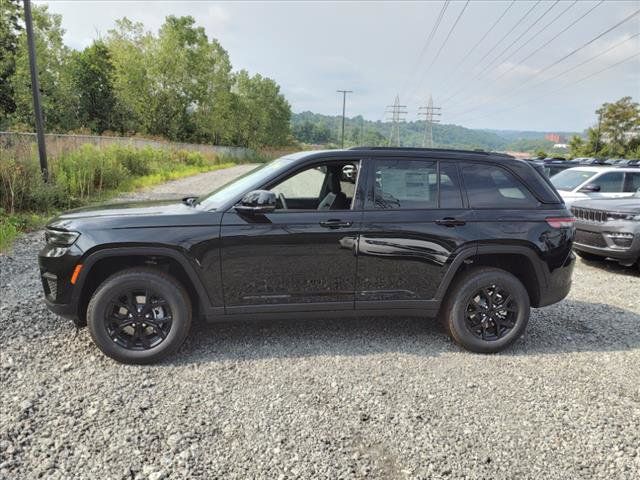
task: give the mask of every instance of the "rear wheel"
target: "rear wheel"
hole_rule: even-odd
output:
[[[588,252],[578,251],[580,250],[574,250],[577,255],[583,259],[589,261],[597,261],[602,260],[605,258]]]
[[[456,343],[471,351],[483,353],[494,353],[506,348],[522,335],[528,322],[530,310],[530,302],[528,294],[522,283],[513,275],[501,269],[481,267],[473,269],[463,274],[450,288],[450,292],[443,306],[442,319],[446,329]]]
[[[180,283],[171,276],[156,270],[144,268],[135,268],[116,273],[101,284],[90,300],[87,311],[87,322],[92,339],[107,356],[124,363],[142,364],[155,362],[175,352],[183,343],[189,331],[191,323],[191,307],[188,295]]]

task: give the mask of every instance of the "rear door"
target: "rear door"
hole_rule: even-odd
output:
[[[428,307],[433,302],[442,279],[457,251],[468,245],[467,240],[470,234],[467,222],[470,218],[461,191],[458,169],[454,162],[407,158],[375,158],[367,161],[367,193],[361,234],[358,241],[358,259],[356,297],[356,309],[397,308],[415,308]]]

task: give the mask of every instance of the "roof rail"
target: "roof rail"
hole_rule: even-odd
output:
[[[374,147],[358,146],[348,148],[348,150],[365,150],[388,151],[399,151],[432,152],[436,153],[443,152],[457,152],[471,154],[490,156],[498,156],[512,159],[516,157],[508,154],[489,151],[479,150],[450,149],[438,148],[405,147]]]

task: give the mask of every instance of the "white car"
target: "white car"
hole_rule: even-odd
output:
[[[640,168],[636,167],[580,166],[582,167],[571,168],[558,173],[549,179],[559,192],[568,208],[576,201],[592,198],[618,198],[631,197],[640,187]]]

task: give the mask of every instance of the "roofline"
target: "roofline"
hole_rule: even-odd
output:
[[[353,151],[369,151],[400,152],[427,153],[460,153],[473,155],[492,156],[497,156],[512,159],[516,159],[512,155],[490,151],[478,150],[450,149],[431,148],[409,147],[374,147],[358,146],[349,148],[346,150]]]

